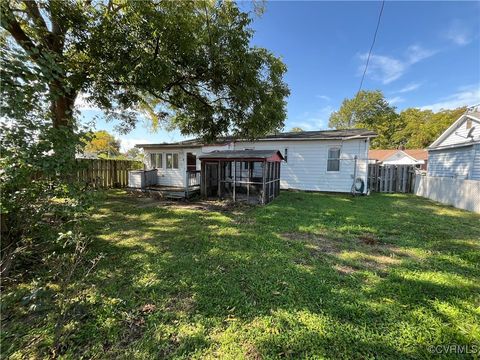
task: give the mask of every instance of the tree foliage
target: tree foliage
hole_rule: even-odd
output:
[[[304,130],[302,128],[298,127],[294,127],[289,131],[292,132],[303,132]]]
[[[359,92],[355,98],[351,99],[345,99],[338,111],[333,112],[329,120],[329,127],[340,129],[351,128],[363,128],[375,131],[379,136],[372,141],[372,147],[387,148],[392,146],[391,140],[396,131],[401,127],[400,119],[395,111],[395,107],[389,105],[385,99],[381,91],[366,91],[364,90]]]
[[[435,113],[430,110],[423,110],[412,108],[405,109],[400,114],[401,122],[404,127],[397,132],[393,138],[393,143],[405,146],[407,148],[424,148],[430,145],[436,139],[455,121],[467,110],[464,106],[453,110],[443,110]]]
[[[408,149],[415,148],[424,148],[431,144],[434,140],[465,112],[465,108],[460,108],[453,110],[443,110],[435,113],[430,110],[422,110],[414,108],[408,108],[398,114],[395,107],[391,106],[384,97],[382,91],[362,91],[354,98],[344,100],[339,110],[333,113],[329,120],[329,126],[337,129],[354,128],[363,128],[375,131],[379,136],[372,141],[372,148],[378,148],[389,149],[403,146]]]
[[[88,140],[86,142],[84,149],[86,153],[93,153],[99,155],[105,155],[108,157],[114,157],[120,155],[120,141],[118,140],[106,130],[99,130],[90,135]]]
[[[285,98],[289,92],[283,80],[286,68],[283,62],[266,49],[249,46],[253,32],[250,26],[252,19],[233,2],[193,1],[131,1],[111,0],[106,2],[78,1],[71,0],[25,1],[6,0],[1,3],[1,24],[10,36],[1,46],[10,51],[10,61],[23,62],[25,67],[36,69],[41,75],[40,81],[45,85],[43,92],[50,105],[50,114],[53,126],[71,126],[74,102],[80,92],[86,94],[89,101],[104,111],[109,119],[119,120],[119,127],[126,131],[135,126],[141,112],[148,115],[155,126],[166,125],[177,128],[185,135],[199,135],[208,140],[227,133],[252,138],[282,128],[285,117]],[[24,79],[9,78],[2,92],[28,91]],[[21,54],[10,50],[23,50]]]

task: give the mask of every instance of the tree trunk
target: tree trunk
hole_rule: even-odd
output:
[[[73,117],[74,103],[78,92],[72,90],[68,91],[62,85],[60,81],[56,81],[50,84],[50,89],[51,103],[50,107],[52,115],[53,127],[57,129],[63,127],[69,128],[73,128]]]

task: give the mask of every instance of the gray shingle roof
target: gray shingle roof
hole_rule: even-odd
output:
[[[342,130],[307,131],[299,132],[287,132],[269,135],[257,139],[256,141],[267,140],[281,140],[285,139],[300,140],[317,140],[340,139],[355,137],[359,137],[363,138],[370,137],[375,137],[376,133],[372,131],[364,129],[344,129]],[[153,147],[166,147],[177,148],[190,146],[195,147],[205,145],[202,140],[197,138],[173,143],[147,144],[137,144],[136,147],[142,147],[146,148]],[[236,140],[240,141],[243,139],[236,139],[230,136],[222,137],[217,140],[217,144]]]
[[[278,155],[282,159],[284,158],[278,150],[227,150],[225,151],[214,151],[210,153],[199,156],[199,159],[267,159],[273,156]]]

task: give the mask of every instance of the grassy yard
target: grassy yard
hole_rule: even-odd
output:
[[[269,358],[439,358],[429,353],[428,346],[434,344],[480,345],[480,216],[407,195],[376,195],[354,198],[349,196],[294,192],[284,192],[272,203],[265,207],[223,206],[219,203],[166,205],[150,199],[136,198],[119,191],[106,194],[86,231],[95,236],[94,251],[106,255],[89,278],[72,284],[79,292],[75,307],[76,315],[67,328],[69,332],[64,352],[67,358],[190,358],[264,359]],[[20,358],[24,355],[41,357],[43,349],[51,343],[53,335],[52,312],[49,302],[55,291],[55,283],[46,289],[42,307],[32,311],[21,300],[34,286],[27,282],[5,292],[2,313],[9,318],[2,324],[2,355]]]

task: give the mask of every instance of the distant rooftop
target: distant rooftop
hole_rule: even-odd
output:
[[[374,150],[369,150],[368,158],[372,160],[382,161],[388,158],[397,152],[402,151],[413,158],[417,160],[428,160],[428,154],[427,150],[423,149],[403,149],[405,150],[397,149],[376,149]]]
[[[341,130],[306,131],[298,132],[286,132],[269,135],[259,138],[255,141],[285,140],[283,139],[300,140],[322,140],[337,139],[360,138],[369,138],[377,136],[375,132],[364,129],[343,129]],[[174,148],[190,146],[193,147],[207,145],[199,138],[171,143],[143,144],[137,144],[136,147],[141,147],[145,148],[154,147],[170,147]],[[227,143],[233,141],[246,141],[229,136],[225,137],[222,137],[217,140],[216,144]]]

